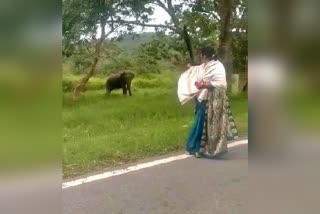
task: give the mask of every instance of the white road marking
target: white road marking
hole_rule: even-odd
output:
[[[237,146],[241,145],[248,144],[248,140],[247,139],[245,140],[238,141],[231,143],[228,144],[228,148],[236,147]]]
[[[140,170],[146,168],[152,167],[158,165],[167,163],[192,157],[192,155],[188,155],[184,154],[180,155],[154,161],[140,164],[123,169],[107,172],[87,177],[63,183],[62,185],[62,189],[64,189],[95,181],[123,174],[134,171]],[[228,148],[236,147],[237,146],[241,145],[248,144],[248,140],[241,140],[243,141],[238,141],[231,143],[228,144]]]

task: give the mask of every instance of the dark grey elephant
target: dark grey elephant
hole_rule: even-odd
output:
[[[123,95],[127,95],[127,91],[128,91],[130,96],[132,96],[131,89],[131,83],[133,79],[135,76],[132,72],[128,71],[123,71],[125,72],[117,73],[113,73],[107,78],[106,85],[106,93],[109,94],[110,94],[112,90],[122,88],[123,92]]]

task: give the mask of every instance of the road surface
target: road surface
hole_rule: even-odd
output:
[[[223,159],[219,160],[197,159],[192,157],[131,172],[124,174],[79,185],[68,188],[62,190],[63,198],[63,213],[68,214],[243,214],[247,213],[248,171],[248,145],[237,146],[229,149],[229,153]]]

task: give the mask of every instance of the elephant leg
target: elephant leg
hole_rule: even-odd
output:
[[[132,96],[131,89],[131,82],[127,84],[127,88],[129,92],[129,96]]]
[[[110,94],[112,90],[111,88],[107,87],[106,88],[106,95],[110,95]]]
[[[122,87],[123,91],[123,95],[127,95],[127,90],[126,86],[124,86]]]

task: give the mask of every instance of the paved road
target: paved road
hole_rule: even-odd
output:
[[[243,214],[247,213],[248,167],[248,156],[247,145],[242,145],[236,147],[230,148],[227,156],[222,160],[213,160],[189,158],[132,172],[125,174],[69,188],[63,190],[63,213],[82,214]]]

